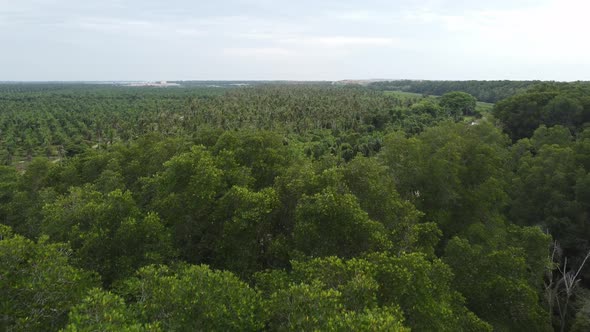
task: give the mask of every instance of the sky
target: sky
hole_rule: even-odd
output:
[[[590,4],[588,0],[371,0],[219,0],[215,1],[183,0],[109,0],[93,1],[71,0],[0,0],[0,81],[227,80],[331,80],[384,78],[388,79],[481,80],[505,79],[573,81],[590,79],[590,45],[588,41]]]

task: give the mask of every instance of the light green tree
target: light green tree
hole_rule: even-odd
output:
[[[206,266],[181,265],[174,269],[164,266],[149,266],[140,269],[135,277],[128,280],[120,288],[125,297],[130,299],[130,309],[138,315],[140,321],[152,324],[159,323],[164,331],[192,331],[196,330],[213,331],[258,331],[264,327],[265,315],[259,294],[230,272],[212,270]]]
[[[96,275],[79,269],[70,265],[71,251],[65,244],[49,244],[47,237],[42,237],[36,242],[27,239],[19,235],[15,235],[9,227],[0,224],[0,280],[0,292],[2,300],[0,302],[0,330],[7,331],[40,331],[57,330],[65,324],[67,314],[71,307],[79,302],[90,288],[96,286],[98,279]]]

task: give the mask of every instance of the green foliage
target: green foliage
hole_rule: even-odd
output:
[[[161,223],[159,217],[155,214],[149,214],[142,216],[129,192],[124,192],[117,190],[106,195],[93,190],[92,186],[81,187],[72,187],[68,195],[60,197],[53,203],[45,205],[43,209],[44,218],[41,227],[42,231],[55,241],[69,242],[75,251],[78,264],[87,269],[99,272],[104,282],[108,284],[119,278],[130,275],[138,268],[145,265],[164,262],[173,255],[173,251],[169,232]]]
[[[504,331],[530,329],[537,331],[551,331],[551,326],[548,314],[540,304],[538,285],[538,281],[542,281],[545,266],[541,262],[535,261],[532,266],[527,263],[527,257],[526,249],[515,247],[508,247],[504,249],[494,249],[479,245],[473,245],[467,240],[455,237],[446,246],[445,260],[452,268],[456,275],[454,285],[466,298],[468,308],[480,317],[494,326],[494,329]],[[530,282],[532,277],[536,279],[536,283]],[[529,242],[524,245],[530,247],[533,243]]]
[[[320,193],[310,196],[304,195],[300,201],[296,211],[296,223],[293,231],[294,249],[313,257],[336,255],[349,258],[370,251],[389,248],[391,244],[387,237],[386,231],[383,225],[370,219],[367,214],[359,205],[356,197],[350,194],[340,194],[335,189],[327,188]]]
[[[389,233],[393,246],[391,250],[399,252],[412,250],[420,246],[420,251],[427,252],[429,247],[434,247],[439,238],[435,235],[431,242],[425,241],[428,232],[426,224],[417,224],[422,215],[409,201],[402,199],[397,191],[396,186],[386,167],[379,163],[376,159],[358,156],[343,167],[343,181],[357,199],[362,209],[368,213],[369,218],[383,224]],[[433,229],[431,235],[438,231]]]
[[[291,151],[281,136],[274,132],[258,131],[227,131],[222,134],[214,147],[214,151],[218,152],[223,151],[231,151],[237,163],[250,169],[255,180],[255,188],[262,188],[271,186],[276,176],[279,175],[289,162]]]
[[[513,140],[530,137],[537,128],[543,124],[548,126],[561,125],[566,127],[573,131],[580,131],[586,122],[590,121],[590,100],[588,96],[590,85],[581,83],[573,84],[547,84],[537,86],[524,93],[506,99],[496,104],[493,112],[495,117],[502,122],[505,130]]]
[[[140,317],[141,321],[153,324],[160,324],[163,330],[186,331],[202,330],[209,331],[253,331],[260,330],[264,326],[265,316],[258,293],[229,272],[211,270],[206,266],[197,266],[181,265],[175,269],[171,269],[165,266],[150,266],[140,269],[135,277],[125,282],[122,291],[130,301],[130,309]]]
[[[384,307],[382,308],[368,309],[362,312],[346,312],[342,315],[331,319],[328,323],[328,329],[336,331],[350,330],[351,331],[372,331],[409,332],[411,328],[403,327],[403,318],[398,308]]]
[[[0,303],[0,329],[4,331],[38,331],[57,330],[65,324],[68,311],[83,298],[88,289],[96,285],[96,276],[90,273],[71,266],[70,259],[71,252],[66,245],[48,243],[47,238],[43,237],[36,242],[26,239],[19,235],[13,234],[10,228],[0,224],[0,280],[0,292],[2,299]]]
[[[286,321],[294,308],[308,308],[324,314],[319,317],[312,316],[305,310],[293,320],[299,324],[308,323],[314,325],[324,326],[327,322],[319,320],[334,315],[351,315],[360,318],[369,312],[387,311],[392,309],[399,313],[397,321],[416,330],[490,330],[489,326],[467,310],[463,305],[460,295],[450,288],[452,276],[449,268],[439,260],[429,262],[423,255],[415,254],[404,255],[397,257],[382,253],[374,253],[363,259],[344,260],[334,257],[329,257],[303,262],[293,261],[293,270],[290,276],[283,273],[271,272],[257,275],[257,284],[261,284],[266,294],[270,294],[271,308],[281,308],[285,304],[272,302],[278,300],[285,302],[287,297],[292,298],[306,296],[296,301],[286,302],[295,307],[280,310],[277,320]],[[304,306],[301,302],[305,299],[313,301]],[[311,329],[296,325],[295,329]],[[302,318],[309,316],[309,320]]]
[[[245,276],[249,275],[264,268],[271,266],[276,254],[273,250],[275,240],[273,236],[276,232],[272,217],[278,205],[278,199],[275,191],[271,188],[264,189],[257,193],[241,187],[233,187],[220,200],[217,213],[219,220],[224,220],[223,229],[221,233],[221,239],[215,250],[217,254],[215,259],[216,265]]]
[[[569,257],[583,255],[590,248],[589,235],[586,225],[589,211],[588,200],[588,170],[582,162],[583,158],[579,153],[584,153],[582,147],[585,141],[577,142],[572,142],[566,129],[562,127],[555,127],[548,129],[540,126],[531,139],[532,151],[522,154],[517,163],[516,175],[512,182],[511,191],[512,203],[509,210],[512,220],[523,225],[539,225],[546,229],[557,239],[565,250],[565,255]]]
[[[56,166],[46,159],[40,158],[36,158],[32,160],[27,169],[18,179],[16,183],[7,182],[7,195],[11,196],[10,201],[4,202],[1,209],[6,213],[5,218],[5,223],[14,228],[16,232],[31,238],[38,237],[40,234],[41,209],[45,201],[52,199],[55,195],[54,190],[46,188],[52,183],[52,176]]]
[[[520,93],[532,86],[539,83],[538,81],[510,81],[506,80],[490,81],[476,81],[472,80],[464,81],[434,81],[422,80],[418,81],[408,80],[400,80],[396,81],[388,81],[371,83],[369,87],[373,89],[382,90],[395,90],[411,92],[428,95],[443,95],[450,92],[456,91],[460,91],[471,94],[479,100],[491,103],[494,103],[518,93]]]
[[[495,128],[486,123],[473,126],[462,124],[444,123],[446,124],[430,128],[417,136],[408,138],[398,132],[386,135],[383,148],[379,156],[390,172],[402,197],[414,203],[419,210],[425,213],[428,219],[437,223],[447,239],[458,233],[468,225],[477,221],[488,223],[495,222],[507,202],[505,175],[505,160],[508,154],[506,138]]]
[[[376,303],[376,294],[378,287],[376,281],[366,274],[372,267],[362,260],[355,260],[346,262],[333,257],[318,259],[304,263],[294,262],[294,272],[290,275],[283,272],[275,271],[255,274],[257,287],[261,287],[268,298],[268,311],[270,315],[268,326],[269,330],[283,330],[308,331],[316,330],[395,331],[405,331],[403,314],[397,306],[390,306],[378,307]],[[319,281],[323,279],[326,283]]]
[[[366,258],[377,267],[376,279],[380,286],[381,291],[378,297],[379,303],[387,305],[392,304],[398,304],[401,308],[405,315],[407,324],[415,330],[455,330],[459,329],[472,330],[492,330],[488,324],[478,319],[467,310],[463,305],[461,296],[450,287],[453,276],[451,269],[441,261],[437,259],[431,262],[427,261],[422,254],[411,254],[394,257],[383,254],[375,254]]]
[[[269,324],[269,329],[281,331],[309,331],[327,329],[329,325],[330,320],[340,315],[343,311],[340,301],[341,294],[337,291],[333,290],[323,290],[319,285],[295,284],[279,290],[271,295],[268,306],[271,310]]]
[[[446,93],[440,97],[439,101],[440,105],[456,118],[456,119],[464,115],[474,115],[477,101],[477,99],[468,93],[457,91]]]
[[[374,308],[378,306],[377,297],[380,286],[375,279],[375,267],[370,263],[362,259],[353,259],[346,261],[336,257],[330,257],[314,259],[306,262],[292,261],[293,270],[291,276],[296,282],[319,283],[324,287],[336,290],[341,294],[341,302],[346,309],[357,311],[361,311],[367,308]]]
[[[575,319],[571,327],[571,332],[581,332],[586,331],[590,329],[590,302],[587,297],[581,301],[582,305],[575,315]]]
[[[348,330],[361,331],[408,331],[411,330],[403,325],[404,319],[399,309],[395,307],[369,308],[359,311],[353,311],[345,310],[340,302],[342,294],[336,290],[324,289],[317,283],[311,284],[293,284],[272,294],[268,302],[271,314],[268,326],[269,330],[284,331],[315,331],[319,330],[334,331]]]
[[[68,332],[115,331],[135,332],[146,331],[162,331],[158,324],[145,324],[138,323],[132,313],[121,298],[115,294],[94,288],[88,294],[82,301],[82,302],[74,307],[69,314],[68,325],[61,331]]]
[[[213,224],[209,217],[214,208],[214,200],[221,192],[224,186],[223,171],[217,168],[214,158],[203,146],[193,146],[190,152],[186,152],[176,156],[164,163],[164,170],[158,173],[153,177],[145,179],[144,191],[150,195],[145,199],[150,201],[148,206],[159,213],[166,224],[172,226],[175,245],[180,251],[181,257],[191,262],[198,262],[200,258],[209,254],[220,230],[220,225]]]
[[[0,166],[0,220],[5,223],[8,221],[11,214],[10,204],[14,199],[17,188],[19,177],[17,171],[13,168],[5,166]],[[15,224],[10,226],[16,226]]]
[[[488,115],[470,124],[456,121],[473,112],[474,98],[495,98],[523,91],[533,82],[419,82],[399,81],[380,86],[407,85],[400,90],[425,89],[443,97],[438,98],[406,93],[385,93],[361,87],[253,84],[250,88],[211,90],[193,82],[180,89],[145,89],[69,84],[0,85],[0,162],[10,166],[0,166],[0,221],[13,228],[0,227],[2,299],[3,330],[289,330],[432,331],[547,330],[556,305],[546,290],[561,290],[564,283],[545,285],[559,260],[548,261],[550,235],[560,243],[569,268],[580,265],[590,245],[587,225],[590,212],[590,145],[588,84],[540,84],[497,104],[494,120]],[[580,271],[579,291],[571,296],[566,326],[580,330],[585,328],[584,292],[590,273],[587,267]],[[87,291],[97,285],[93,274],[94,270],[102,276],[103,288]]]

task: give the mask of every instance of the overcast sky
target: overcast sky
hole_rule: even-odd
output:
[[[149,0],[0,0],[0,81],[13,80],[221,80],[240,79],[332,80],[369,78],[450,79],[505,79],[590,80],[589,0],[365,0],[361,1],[339,0],[219,0],[215,1],[181,0],[153,1]]]

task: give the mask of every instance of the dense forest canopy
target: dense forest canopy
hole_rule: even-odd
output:
[[[587,331],[590,327],[590,263],[586,264],[590,245],[590,86],[584,83],[488,82],[399,82],[375,83],[369,87],[275,82],[245,86],[194,83],[169,88],[112,86],[105,84],[0,84],[0,306],[0,329],[8,331],[258,331],[262,330],[443,331]],[[492,112],[479,112],[476,101],[499,101]],[[388,89],[425,93],[439,97],[384,93]]]
[[[373,89],[384,91],[401,91],[417,93],[428,95],[442,95],[446,93],[457,91],[468,93],[474,96],[479,100],[484,102],[495,103],[501,100],[525,91],[529,88],[542,82],[539,81],[510,81],[506,80],[490,81],[440,81],[418,80],[397,80],[395,81],[383,81],[370,83],[369,87]]]
[[[494,116],[501,121],[506,132],[514,139],[529,138],[540,125],[551,126],[560,125],[568,128],[572,133],[576,134],[586,127],[590,121],[590,83],[567,84],[563,83],[547,83],[536,85],[524,93],[513,96],[498,103],[494,111]]]

